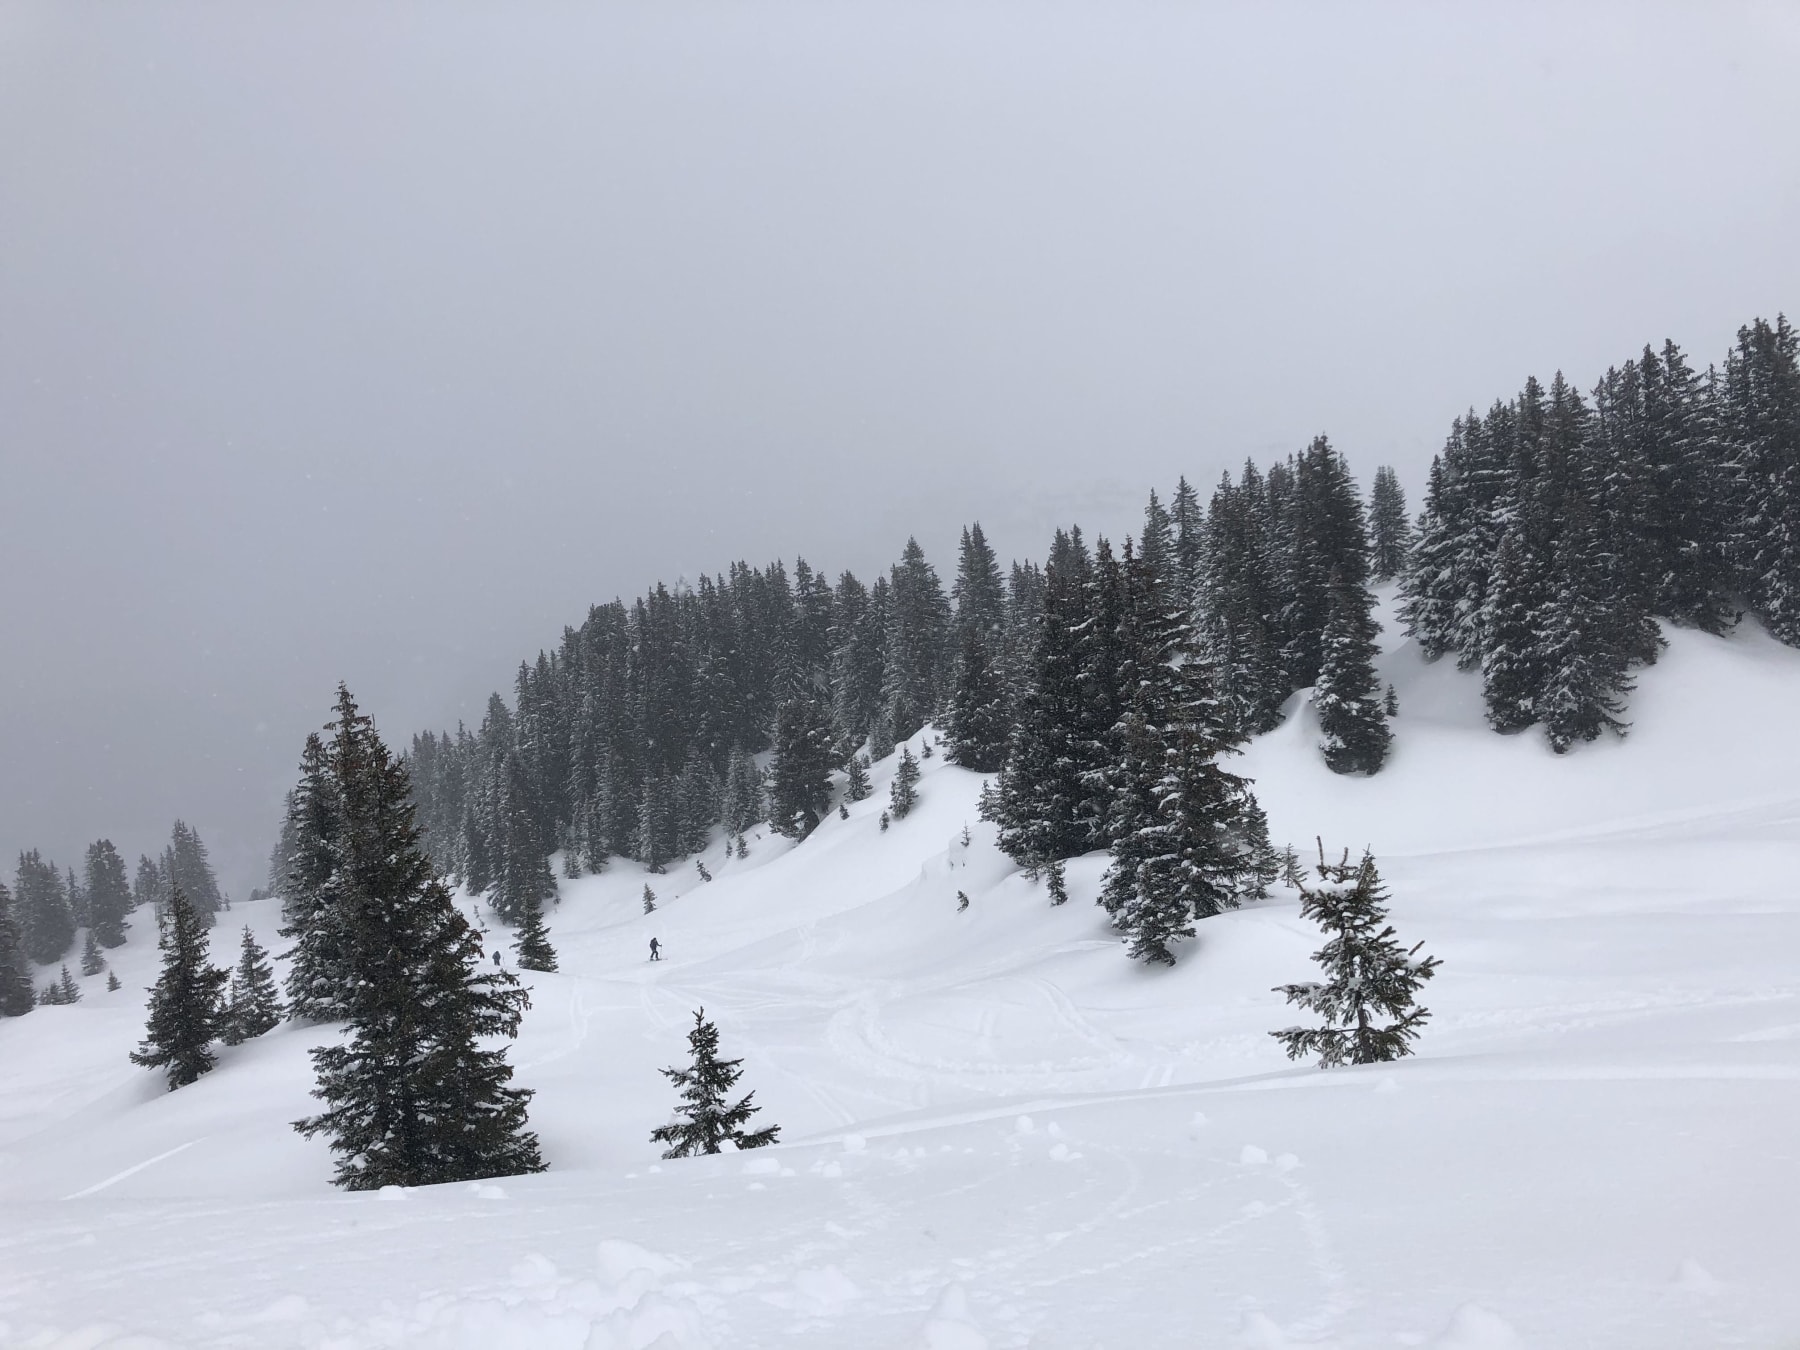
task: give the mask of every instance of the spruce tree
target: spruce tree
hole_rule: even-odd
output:
[[[30,1012],[36,1003],[29,958],[26,954],[14,915],[13,898],[4,883],[0,881],[0,1016],[20,1016]]]
[[[534,898],[528,901],[520,921],[513,945],[518,966],[522,969],[544,972],[555,972],[557,968],[557,957],[544,924],[541,904]]]
[[[110,949],[123,945],[129,924],[126,917],[132,908],[132,897],[124,861],[110,840],[100,839],[88,847],[85,862],[86,893],[89,924],[100,946]]]
[[[173,885],[166,903],[165,927],[159,944],[164,963],[157,984],[152,988],[144,1043],[129,1058],[141,1067],[165,1069],[170,1091],[191,1084],[216,1065],[211,1046],[221,1033],[224,1014],[223,996],[230,973],[210,965],[206,923],[187,901],[184,890]]]
[[[86,930],[81,963],[81,971],[84,976],[96,975],[106,968],[106,962],[93,929]]]
[[[328,756],[339,816],[333,889],[349,984],[344,994],[348,1024],[342,1042],[312,1051],[322,1112],[294,1124],[304,1136],[325,1135],[338,1156],[335,1183],[350,1189],[410,1186],[543,1170],[536,1139],[526,1126],[529,1090],[512,1088],[504,1049],[486,1043],[515,1037],[528,998],[510,973],[488,967],[480,935],[462,914],[424,849],[408,776],[341,684]]]
[[[258,944],[251,929],[247,925],[242,932],[240,958],[234,970],[226,1001],[221,1037],[226,1044],[236,1045],[270,1031],[280,1024],[283,1014],[268,953]]]
[[[284,833],[293,841],[281,887],[283,923],[279,933],[294,942],[286,985],[289,1017],[297,1020],[338,1021],[348,1014],[351,978],[341,905],[345,877],[341,876],[339,848],[343,827],[340,794],[325,741],[315,732],[304,743],[299,784],[290,794]]]
[[[723,796],[721,816],[727,833],[736,837],[768,818],[768,812],[762,771],[757,767],[754,756],[740,747],[733,749],[729,757]]]
[[[1412,533],[1404,493],[1394,470],[1386,465],[1376,468],[1371,491],[1369,516],[1371,576],[1375,582],[1391,581],[1404,570]]]
[[[679,1089],[680,1101],[673,1121],[652,1131],[650,1141],[668,1145],[662,1155],[665,1160],[720,1152],[727,1140],[738,1150],[760,1147],[777,1142],[780,1127],[772,1126],[748,1132],[742,1127],[761,1109],[753,1105],[754,1091],[733,1104],[728,1104],[729,1095],[742,1075],[741,1059],[723,1060],[718,1057],[718,1031],[700,1008],[695,1012],[695,1026],[688,1034],[691,1061],[687,1068],[668,1068],[660,1071]]]
[[[769,791],[770,823],[778,833],[801,840],[814,830],[830,806],[831,788],[830,776],[837,763],[830,721],[822,702],[808,694],[785,700],[779,710]]]
[[[81,991],[67,965],[63,963],[61,967],[59,985],[59,1002],[66,1004],[71,1004],[81,1001]]]
[[[920,775],[919,763],[913,756],[909,745],[902,748],[900,760],[891,783],[889,813],[893,819],[903,819],[913,808],[917,800],[917,785]]]
[[[1534,693],[1532,709],[1544,726],[1553,751],[1561,755],[1577,742],[1592,741],[1607,729],[1622,736],[1627,726],[1621,718],[1633,683],[1629,673],[1632,656],[1619,639],[1616,616],[1627,601],[1611,593],[1592,525],[1578,503],[1565,524],[1556,550],[1555,597],[1542,616],[1537,645],[1542,667],[1542,687]]]
[[[46,863],[36,849],[20,853],[16,877],[15,904],[24,949],[33,961],[44,964],[62,959],[74,940],[76,927],[61,872],[54,864]]]
[[[849,802],[858,802],[869,797],[872,791],[869,775],[869,765],[865,757],[859,754],[851,754],[845,762],[846,783],[845,796]]]
[[[955,671],[946,727],[947,757],[952,763],[982,773],[992,773],[1002,768],[1011,731],[1011,722],[1004,690],[989,653],[987,638],[972,625],[962,629],[960,656]]]
[[[992,792],[983,797],[982,816],[997,825],[997,845],[1017,863],[1034,873],[1053,860],[1078,856],[1089,848],[1088,829],[1079,814],[1087,792],[1081,779],[1088,766],[1083,739],[1085,720],[1082,683],[1082,630],[1089,623],[1087,578],[1092,565],[1078,532],[1058,530],[1046,570],[1044,601],[1031,662],[1031,677],[1018,703],[1006,761]]]
[[[116,992],[123,987],[117,977],[116,973],[109,971],[107,977],[106,992]]]
[[[1194,935],[1194,921],[1233,908],[1267,887],[1261,879],[1271,855],[1262,818],[1246,781],[1226,771],[1217,761],[1238,743],[1186,615],[1164,609],[1151,569],[1127,553],[1127,606],[1120,628],[1120,643],[1127,656],[1120,674],[1129,699],[1116,731],[1119,759],[1105,772],[1112,860],[1098,900],[1127,942],[1133,959],[1173,965],[1170,943]]]
[[[648,914],[655,912],[657,907],[655,893],[647,883],[643,888],[642,899],[643,913]]]
[[[507,924],[517,923],[528,904],[540,905],[556,896],[556,881],[551,871],[523,760],[515,751],[507,756],[503,766],[497,806],[495,841],[498,847],[494,863],[494,882],[487,899],[497,916]]]
[[[1384,765],[1391,741],[1382,687],[1374,663],[1379,651],[1374,636],[1380,631],[1372,613],[1374,598],[1366,589],[1340,580],[1334,588],[1331,615],[1325,634],[1323,661],[1313,697],[1323,736],[1321,747],[1327,767],[1340,774],[1372,775]]]
[[[1416,1002],[1420,988],[1441,963],[1436,958],[1415,956],[1419,946],[1404,950],[1386,921],[1386,898],[1372,855],[1366,851],[1358,865],[1349,864],[1347,850],[1338,863],[1326,862],[1321,845],[1317,884],[1302,887],[1301,917],[1317,922],[1329,936],[1326,945],[1312,957],[1323,968],[1324,980],[1276,987],[1293,1004],[1323,1017],[1323,1027],[1292,1027],[1270,1033],[1283,1043],[1290,1060],[1317,1054],[1320,1068],[1391,1061],[1412,1053],[1410,1045],[1430,1013]],[[1396,1019],[1381,1026],[1375,1018]]]
[[[178,818],[172,827],[170,844],[165,851],[164,866],[170,885],[180,888],[187,897],[190,907],[209,927],[215,922],[217,913],[226,903],[214,874],[207,849],[197,831]]]

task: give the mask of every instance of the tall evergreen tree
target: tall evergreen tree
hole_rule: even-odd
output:
[[[1128,699],[1115,736],[1120,755],[1105,774],[1112,859],[1099,901],[1128,942],[1131,957],[1162,965],[1175,962],[1169,944],[1194,935],[1193,921],[1234,907],[1263,888],[1259,878],[1271,853],[1248,783],[1219,766],[1219,757],[1235,748],[1236,740],[1187,615],[1165,609],[1152,568],[1127,554],[1127,603],[1121,626],[1121,647],[1127,654],[1120,678]]]
[[[92,976],[101,973],[106,967],[106,961],[94,931],[91,927],[86,930],[81,963],[81,971],[84,976]]]
[[[771,825],[780,833],[799,840],[812,833],[830,806],[832,773],[837,763],[830,721],[822,704],[815,698],[804,695],[785,700],[779,711],[769,793]]]
[[[542,824],[534,805],[524,762],[516,751],[506,756],[496,809],[494,883],[487,898],[496,915],[507,924],[518,924],[528,905],[541,905],[556,895],[556,882],[549,865]],[[658,839],[664,846],[670,841]]]
[[[731,835],[740,835],[769,817],[762,772],[757,766],[753,755],[741,748],[731,751],[723,794],[722,821],[726,832]]]
[[[74,941],[76,925],[60,870],[54,864],[46,863],[36,849],[20,853],[16,876],[15,903],[24,949],[33,961],[44,965],[62,958]]]
[[[1393,581],[1404,569],[1412,534],[1411,523],[1408,516],[1404,491],[1394,470],[1388,466],[1379,466],[1375,473],[1371,491],[1369,517],[1372,579],[1378,582]]]
[[[1004,762],[1012,727],[999,674],[990,658],[987,638],[972,626],[962,628],[961,649],[946,724],[947,757],[953,763],[980,773],[997,772]]]
[[[13,897],[4,884],[0,881],[0,1017],[20,1016],[30,1012],[35,1003],[32,972],[15,917]]]
[[[1430,1012],[1416,1003],[1419,990],[1441,963],[1434,957],[1416,957],[1417,947],[1402,949],[1386,919],[1385,894],[1372,856],[1366,851],[1359,864],[1350,865],[1347,852],[1338,863],[1327,863],[1321,850],[1317,884],[1302,887],[1301,917],[1318,922],[1330,939],[1312,958],[1322,966],[1326,979],[1276,987],[1290,1003],[1323,1017],[1323,1027],[1293,1027],[1270,1033],[1282,1042],[1290,1059],[1319,1055],[1319,1067],[1384,1062],[1407,1056]],[[1381,1017],[1396,1019],[1385,1025],[1375,1023]]]
[[[872,789],[869,776],[869,765],[861,754],[851,754],[845,762],[846,781],[845,798],[851,802],[857,802],[865,799],[871,795]]]
[[[1334,589],[1332,610],[1325,636],[1323,663],[1313,696],[1323,736],[1322,749],[1327,766],[1337,773],[1371,775],[1384,765],[1392,737],[1387,724],[1383,688],[1375,667],[1379,627],[1373,616],[1374,597],[1363,587],[1354,587],[1341,580]]]
[[[747,1132],[743,1127],[760,1109],[753,1105],[754,1092],[748,1093],[733,1105],[728,1098],[742,1074],[741,1059],[723,1060],[718,1057],[718,1029],[705,1019],[703,1007],[695,1012],[695,1027],[687,1034],[691,1058],[687,1068],[668,1068],[660,1071],[679,1089],[680,1101],[673,1121],[650,1132],[651,1141],[668,1145],[662,1155],[666,1159],[720,1153],[726,1141],[740,1151],[778,1142],[778,1125]]]
[[[170,844],[165,852],[165,869],[170,885],[183,891],[190,906],[207,926],[211,926],[225,902],[212,868],[208,852],[197,831],[178,819],[172,827]]]
[[[159,946],[163,956],[163,968],[151,995],[144,1043],[129,1058],[140,1067],[165,1069],[170,1091],[189,1084],[213,1069],[216,1062],[210,1046],[220,1035],[224,1015],[223,996],[230,973],[210,965],[206,921],[190,906],[180,885],[173,886],[166,904],[166,921]]]
[[[1019,704],[1004,770],[982,806],[983,818],[996,823],[999,847],[1027,870],[1037,871],[1052,861],[1076,856],[1088,850],[1089,833],[1078,813],[1087,794],[1081,778],[1089,763],[1081,742],[1085,723],[1083,702],[1081,632],[1090,620],[1086,581],[1092,564],[1078,531],[1058,531],[1046,572],[1044,606],[1033,664],[1033,677]]]
[[[124,861],[110,840],[102,839],[88,846],[85,862],[86,891],[89,924],[100,946],[111,949],[124,944],[132,898]]]
[[[1003,628],[1005,616],[1005,589],[995,555],[978,522],[963,529],[956,577],[951,592],[955,605],[955,622],[959,643],[972,633],[987,643],[997,640]]]
[[[281,888],[283,921],[280,934],[294,942],[286,984],[289,1017],[297,1020],[338,1021],[347,1015],[352,982],[344,920],[340,905],[343,893],[339,848],[343,827],[339,787],[324,740],[315,732],[304,742],[299,785],[291,792],[284,831],[293,842]]]
[[[891,597],[889,601],[883,702],[890,734],[899,741],[911,736],[935,713],[941,696],[948,692],[950,605],[937,575],[915,539],[909,538],[900,562],[891,569]]]
[[[295,1123],[302,1135],[326,1134],[338,1159],[335,1181],[349,1190],[418,1185],[543,1170],[537,1143],[525,1120],[530,1091],[507,1086],[512,1074],[503,1047],[488,1047],[484,1040],[515,1037],[527,998],[511,973],[487,967],[480,936],[463,916],[423,849],[405,766],[394,759],[342,685],[328,755],[339,811],[334,889],[348,972],[346,1040],[311,1052],[325,1111]]]
[[[281,1024],[283,1013],[268,953],[257,942],[251,929],[247,925],[242,932],[240,958],[232,974],[230,987],[225,1001],[220,1036],[226,1044],[235,1045],[262,1035]]]
[[[1542,684],[1533,696],[1532,711],[1544,725],[1553,750],[1562,754],[1578,741],[1593,741],[1606,729],[1622,734],[1626,727],[1621,717],[1631,688],[1631,653],[1618,638],[1617,615],[1626,602],[1612,591],[1604,559],[1587,513],[1576,504],[1558,542],[1555,569],[1556,592],[1539,620],[1536,649],[1542,668]]]

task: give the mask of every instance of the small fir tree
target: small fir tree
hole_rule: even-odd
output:
[[[646,884],[643,890],[642,902],[643,906],[643,913],[648,914],[655,912],[656,908],[656,895],[650,886]]]
[[[901,756],[891,785],[889,813],[884,813],[884,821],[888,814],[894,819],[903,819],[913,808],[917,801],[917,785],[920,775],[919,761],[912,756],[910,746],[902,747]]]
[[[116,973],[109,971],[107,979],[106,988],[106,992],[116,992],[122,987],[120,982],[117,977]]]
[[[652,1131],[651,1141],[668,1145],[662,1156],[666,1159],[719,1153],[727,1140],[740,1150],[764,1146],[778,1141],[778,1125],[746,1133],[742,1126],[761,1109],[753,1105],[754,1091],[730,1106],[726,1101],[741,1076],[742,1059],[724,1060],[718,1059],[718,1030],[705,1019],[703,1007],[695,1012],[695,1025],[688,1035],[691,1058],[689,1067],[660,1070],[679,1090],[680,1098],[675,1120]]]
[[[160,945],[164,967],[152,991],[144,1043],[129,1058],[141,1067],[166,1069],[170,1091],[191,1083],[215,1067],[211,1045],[219,1036],[224,1013],[223,997],[230,973],[210,965],[206,922],[188,903],[183,889],[173,885],[165,905],[166,919]]]
[[[84,976],[96,975],[106,968],[106,961],[93,928],[87,930],[84,942],[81,964],[81,971]]]
[[[226,1044],[237,1045],[261,1035],[281,1024],[283,1012],[268,954],[257,942],[250,928],[246,926],[242,933],[240,959],[233,972],[221,1037]]]
[[[1317,1054],[1320,1068],[1391,1061],[1412,1053],[1410,1046],[1430,1012],[1415,1002],[1420,988],[1440,963],[1435,957],[1417,957],[1418,945],[1403,950],[1386,920],[1385,894],[1372,855],[1366,851],[1358,864],[1350,865],[1347,850],[1338,863],[1327,863],[1320,847],[1319,884],[1302,887],[1301,917],[1317,921],[1330,938],[1314,957],[1325,972],[1325,980],[1277,986],[1290,1003],[1322,1016],[1323,1027],[1292,1027],[1270,1033],[1282,1042],[1291,1060]],[[1377,1025],[1374,1018],[1393,1018],[1387,1025]]]
[[[542,908],[534,897],[527,901],[513,945],[520,969],[554,973],[557,969],[557,958],[543,921]]]
[[[1049,899],[1052,906],[1060,906],[1068,901],[1068,893],[1066,883],[1066,866],[1064,860],[1054,858],[1045,867]]]
[[[866,757],[859,754],[850,756],[845,765],[846,779],[845,797],[851,802],[858,802],[870,796],[872,790],[869,774],[869,762]]]
[[[79,987],[66,964],[61,965],[59,985],[60,1002],[66,1004],[73,1004],[80,1001],[82,995]]]

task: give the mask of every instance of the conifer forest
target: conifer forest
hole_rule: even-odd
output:
[[[694,3],[543,7],[5,0],[0,5],[0,482],[0,1350],[1678,1350],[1800,1347],[1800,786],[1800,25],[1781,5],[1345,6]]]

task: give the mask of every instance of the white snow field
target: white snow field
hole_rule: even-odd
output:
[[[1501,739],[1481,727],[1478,681],[1395,641],[1385,660],[1402,702],[1392,765],[1372,780],[1336,779],[1322,767],[1305,707],[1244,755],[1278,841],[1376,850],[1401,936],[1443,959],[1415,1059],[1328,1072],[1289,1063],[1267,1033],[1296,1019],[1271,986],[1307,976],[1318,940],[1290,893],[1206,923],[1171,971],[1131,964],[1092,903],[1105,858],[1078,860],[1060,910],[998,854],[975,810],[979,779],[931,758],[916,813],[879,831],[892,762],[876,767],[876,794],[799,846],[764,835],[744,861],[709,851],[710,885],[688,863],[652,879],[662,907],[643,916],[638,867],[567,883],[549,919],[564,971],[530,977],[534,1005],[513,1053],[551,1169],[540,1177],[367,1195],[335,1191],[327,1147],[288,1128],[311,1107],[307,1051],[328,1033],[290,1026],[222,1055],[218,1071],[176,1094],[127,1062],[156,960],[144,914],[116,962],[127,988],[0,1023],[0,1345],[11,1347],[418,1347],[562,1350],[1061,1347],[1630,1347],[1800,1347],[1800,658],[1749,627],[1727,641],[1679,631],[1634,698],[1632,736],[1555,759],[1537,734]],[[682,1062],[691,1012],[703,1004],[783,1142],[753,1153],[662,1163],[647,1137],[674,1100],[657,1067]],[[224,915],[214,958],[231,960],[242,921],[276,946],[272,903]]]

